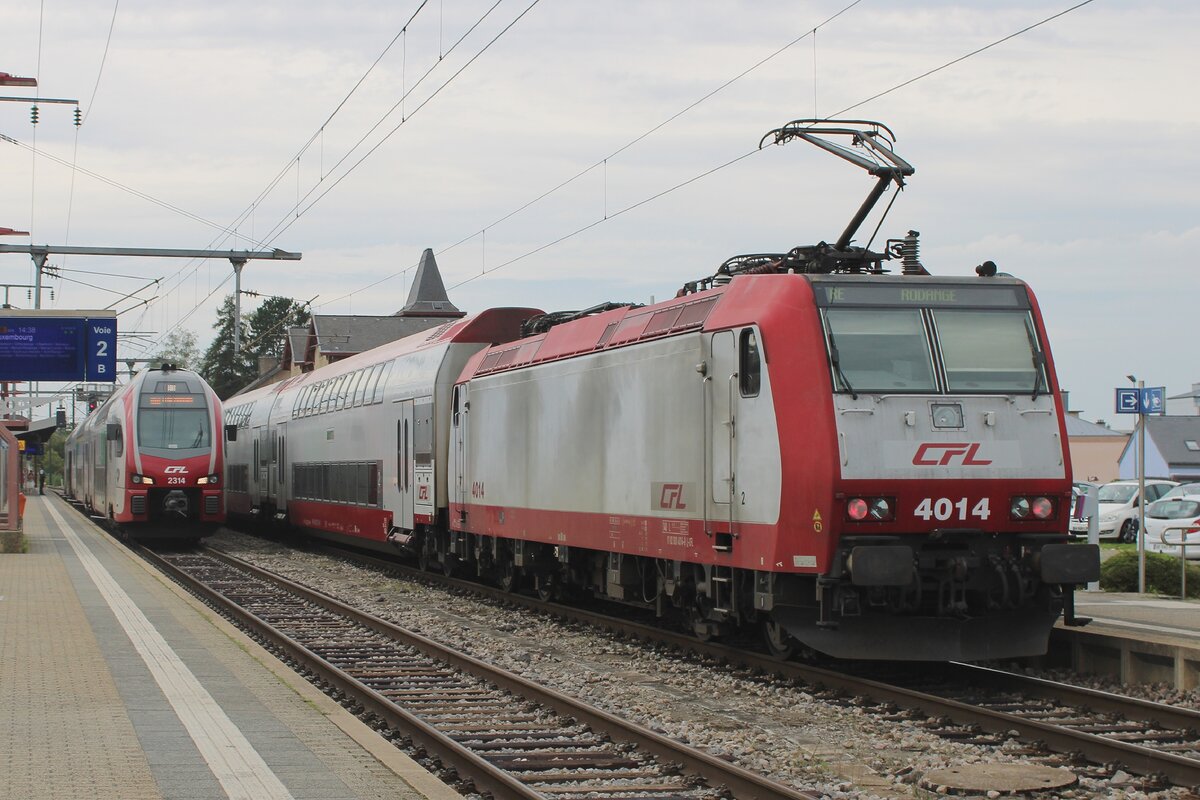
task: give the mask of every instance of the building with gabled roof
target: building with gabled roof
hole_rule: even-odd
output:
[[[405,306],[393,315],[312,315],[307,326],[288,328],[277,380],[300,374],[465,316],[449,299],[432,250],[427,248],[422,255]]]
[[[1200,416],[1187,415],[1171,416],[1157,416],[1149,415],[1144,417],[1146,436],[1145,471],[1146,476],[1169,478],[1177,481],[1200,480]],[[1119,476],[1123,479],[1136,479],[1138,471],[1137,434],[1131,435],[1119,459]]]
[[[1077,412],[1069,412],[1065,418],[1068,443],[1074,480],[1103,483],[1116,479],[1119,473],[1119,460],[1129,438],[1128,433],[1113,430],[1104,425],[1082,419]]]

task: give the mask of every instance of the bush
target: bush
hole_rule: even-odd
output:
[[[1103,590],[1115,592],[1137,592],[1139,583],[1139,560],[1137,551],[1119,552],[1102,563],[1100,585]],[[1146,592],[1156,594],[1180,596],[1180,563],[1178,558],[1164,554],[1147,552],[1145,556],[1146,568]],[[1189,564],[1187,568],[1187,593],[1189,597],[1200,597],[1200,566]]]

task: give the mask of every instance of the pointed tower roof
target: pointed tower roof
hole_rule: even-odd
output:
[[[405,317],[435,317],[458,318],[465,316],[465,312],[458,309],[449,299],[432,250],[427,248],[423,253],[405,306],[394,316]]]

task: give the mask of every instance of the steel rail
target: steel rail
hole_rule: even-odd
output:
[[[734,797],[750,800],[813,800],[821,795],[798,791],[664,736],[629,721],[460,652],[276,574],[213,548],[203,548],[204,552],[262,580],[270,582],[333,613],[347,617],[364,626],[464,672],[573,719],[618,741],[632,743],[641,750],[668,762],[681,764],[687,772],[701,776],[714,787],[726,787]],[[201,584],[182,570],[152,554],[150,560],[221,607],[226,608],[244,624],[259,632],[345,693],[358,699],[391,725],[402,730],[482,787],[495,792],[497,797],[534,798],[542,796],[418,718],[400,708],[387,699],[285,635],[270,628],[265,621],[237,606],[218,592]]]
[[[431,581],[608,630],[624,636],[668,645],[730,663],[897,705],[935,717],[945,717],[960,725],[974,725],[989,733],[1003,734],[1014,730],[1025,740],[1038,742],[1056,753],[1079,753],[1096,764],[1118,763],[1128,771],[1144,775],[1162,775],[1180,786],[1200,786],[1200,761],[1173,753],[980,706],[897,685],[798,662],[785,661],[716,642],[702,642],[689,635],[514,593],[456,578],[418,570],[388,559],[320,544],[316,547],[338,556]],[[1182,732],[1200,728],[1200,712],[1043,680],[1020,681],[1040,697],[1123,715],[1134,720],[1145,721]],[[1004,672],[962,664],[981,680],[999,681]],[[1011,675],[1008,685],[1016,687],[1023,676]]]

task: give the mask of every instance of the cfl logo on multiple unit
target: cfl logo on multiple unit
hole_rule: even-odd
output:
[[[983,466],[992,464],[992,460],[978,458],[981,443],[935,443],[927,442],[920,445],[912,459],[912,464],[919,466],[947,466],[953,463],[956,458],[962,459],[958,462],[964,466]]]
[[[169,475],[172,474],[187,474],[188,471],[187,467],[179,465],[169,465],[164,469],[164,473]]]

